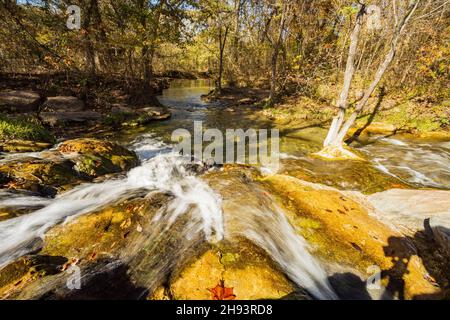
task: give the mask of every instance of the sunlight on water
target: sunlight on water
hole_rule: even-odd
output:
[[[379,170],[408,182],[422,186],[446,189],[450,189],[450,151],[448,142],[436,142],[432,144],[428,143],[410,142],[403,141],[391,138],[378,139],[375,143],[365,146],[361,150],[369,155],[372,161]]]

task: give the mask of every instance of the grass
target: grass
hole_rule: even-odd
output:
[[[11,140],[13,139],[28,140],[53,143],[55,140],[55,138],[46,128],[39,124],[30,120],[23,118],[10,118],[4,115],[0,115],[0,140]]]

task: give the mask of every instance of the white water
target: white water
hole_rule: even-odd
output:
[[[39,238],[43,238],[48,229],[66,219],[97,210],[106,205],[128,198],[141,189],[163,191],[171,194],[175,197],[168,206],[166,213],[169,217],[169,224],[193,207],[195,209],[189,211],[193,216],[202,221],[203,231],[208,240],[214,235],[216,240],[220,240],[223,235],[222,215],[220,198],[202,181],[186,171],[184,167],[189,161],[177,155],[167,152],[167,146],[161,144],[148,137],[139,139],[135,146],[137,152],[141,157],[142,165],[131,170],[125,178],[94,184],[84,184],[58,196],[43,208],[26,215],[0,222],[0,267],[34,249],[40,243]],[[37,204],[37,198],[31,197],[21,197],[21,202],[25,205],[32,206]],[[0,206],[15,205],[14,199],[0,200]],[[165,152],[165,154],[158,154],[158,150]],[[154,157],[145,158],[150,155]]]
[[[428,144],[426,143],[411,143],[391,138],[377,139],[377,142],[367,145],[361,149],[372,157],[372,161],[378,169],[384,172],[407,182],[427,187],[450,189],[450,151],[448,142]]]
[[[90,183],[81,185],[52,199],[44,199],[36,196],[18,195],[11,197],[0,197],[0,207],[14,206],[29,207],[40,205],[44,207],[26,215],[0,222],[0,268],[35,249],[41,245],[46,232],[55,225],[131,197],[143,189],[149,192],[154,190],[170,194],[173,199],[159,210],[153,219],[153,223],[142,235],[145,239],[136,243],[137,247],[124,254],[124,260],[129,262],[136,278],[145,275],[140,281],[151,289],[173,268],[176,261],[187,255],[191,247],[197,244],[201,236],[208,241],[220,241],[224,236],[224,215],[222,209],[222,199],[204,182],[185,169],[191,164],[190,160],[172,153],[170,147],[155,139],[150,135],[143,135],[131,145],[142,161],[142,165],[133,169],[123,178],[95,184]],[[261,203],[243,208],[233,214],[231,219],[239,222],[231,224],[239,228],[230,228],[229,237],[239,235],[245,237],[266,251],[280,266],[292,280],[318,298],[330,299],[336,296],[327,281],[326,273],[309,252],[307,242],[295,232],[281,210],[270,204]],[[177,219],[186,214],[186,224],[177,233],[167,232]],[[171,248],[168,256],[161,246]],[[260,192],[255,192],[255,197],[261,196]],[[176,247],[170,245],[175,240]]]
[[[230,236],[241,236],[248,239],[266,251],[271,257],[275,261],[279,264],[289,278],[299,286],[304,288],[316,298],[321,299],[338,299],[328,282],[326,272],[322,267],[309,252],[310,248],[305,239],[296,233],[286,218],[284,213],[277,206],[273,205],[269,207],[244,206],[240,208],[241,215],[235,215],[231,218],[237,227],[232,229]]]

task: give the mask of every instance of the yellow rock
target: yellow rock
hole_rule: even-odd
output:
[[[330,188],[317,188],[313,185],[292,177],[281,175],[274,175],[265,179],[266,183],[278,194],[286,206],[295,212],[298,216],[316,220],[320,222],[322,228],[308,231],[316,234],[308,240],[316,240],[322,254],[342,259],[336,262],[351,264],[364,273],[369,265],[374,264],[381,268],[388,276],[391,284],[400,283],[400,288],[391,287],[397,291],[399,296],[408,299],[412,299],[417,296],[433,295],[439,291],[428,278],[427,272],[412,243],[400,234],[369,215],[366,209],[362,207],[360,203],[338,191]]]
[[[211,290],[222,284],[226,288],[232,289],[232,292],[236,299],[241,300],[266,299],[278,299],[295,292],[296,288],[277,268],[261,249],[258,248],[248,241],[242,239],[237,242],[219,244],[219,248],[213,248],[204,252],[201,256],[181,271],[170,283],[170,291],[175,299],[204,299],[208,300],[213,299],[214,296]]]

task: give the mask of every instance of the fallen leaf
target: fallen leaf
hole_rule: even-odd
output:
[[[222,280],[217,286],[211,289],[207,289],[211,292],[213,301],[214,300],[234,300],[237,298],[236,297],[233,293],[233,288],[228,288],[224,286],[224,281]]]

